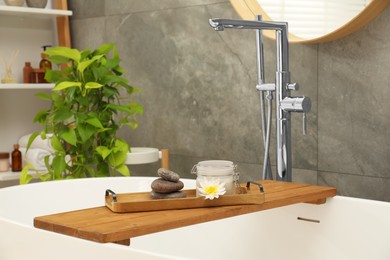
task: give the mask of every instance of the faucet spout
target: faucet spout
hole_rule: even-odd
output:
[[[287,23],[285,22],[279,22],[261,21],[241,20],[229,19],[211,18],[213,19],[209,19],[209,24],[214,28],[217,30],[222,30],[225,28],[246,29],[250,29],[271,30],[279,30],[283,31],[287,30]]]

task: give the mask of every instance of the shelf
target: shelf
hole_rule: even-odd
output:
[[[0,181],[4,181],[19,180],[21,172],[15,172],[9,171],[7,172],[0,172]]]
[[[0,172],[0,181],[6,181],[19,180],[20,178],[21,172],[12,172],[11,170],[7,172]],[[30,176],[31,174],[33,178],[35,178],[37,177],[35,173],[36,172],[29,172]]]
[[[54,88],[54,84],[42,83],[33,84],[19,83],[3,83],[1,84],[0,85],[0,90],[3,89],[9,89],[14,90],[21,89],[25,90],[32,89],[32,90],[37,89],[52,89]]]
[[[60,16],[72,16],[72,11],[68,10],[51,9],[39,8],[23,7],[7,6],[4,5],[0,6],[0,14],[3,15],[25,16],[32,16],[38,18],[46,18]]]

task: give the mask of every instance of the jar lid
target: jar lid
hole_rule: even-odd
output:
[[[198,162],[198,165],[207,166],[232,166],[234,165],[232,161],[222,160],[205,160],[207,161],[202,161]]]
[[[8,159],[10,155],[8,152],[0,152],[0,159]]]
[[[211,160],[207,161],[203,161],[199,162],[196,166],[196,170],[197,174],[204,175],[216,175],[220,176],[227,175],[233,175],[234,173],[234,166],[233,162],[229,161],[221,160]]]

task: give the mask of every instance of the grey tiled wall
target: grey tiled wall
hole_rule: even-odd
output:
[[[70,0],[69,4],[74,13],[71,24],[73,46],[80,49],[96,47],[104,42],[116,42],[131,84],[141,89],[142,93],[131,96],[143,105],[145,110],[137,130],[125,130],[120,133],[133,146],[144,146],[170,149],[171,168],[185,177],[192,178],[190,171],[194,164],[204,159],[227,159],[238,163],[242,180],[260,179],[263,154],[258,95],[256,87],[255,35],[253,31],[235,30],[216,32],[208,25],[208,19],[213,17],[238,18],[229,1],[213,0],[121,0],[114,1],[94,0]],[[335,186],[342,195],[390,201],[390,104],[387,100],[390,94],[390,8],[360,31],[340,40],[316,45],[295,44],[290,46],[290,69],[292,80],[300,83],[301,88],[297,94],[312,97],[313,107],[309,117],[309,131],[307,136],[301,136],[301,115],[292,115],[294,181],[314,184]],[[269,82],[273,82],[275,66],[275,49],[273,40],[265,40],[266,77]],[[155,175],[158,164],[131,167],[133,175]],[[273,144],[271,151],[272,161],[274,156]]]

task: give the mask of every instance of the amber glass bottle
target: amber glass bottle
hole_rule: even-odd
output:
[[[25,65],[23,69],[23,83],[32,83],[32,69],[31,62],[25,62]]]
[[[41,55],[41,60],[39,64],[40,69],[41,71],[38,75],[38,83],[47,83],[47,81],[45,79],[45,74],[47,69],[52,69],[52,64],[48,59],[47,61],[48,55],[42,52]],[[48,47],[51,47],[51,45],[44,45],[45,46],[42,46],[44,52]]]
[[[19,146],[18,144],[14,144],[14,151],[12,153],[12,160],[11,167],[13,172],[18,172],[22,170],[22,154],[20,150],[19,151]]]

